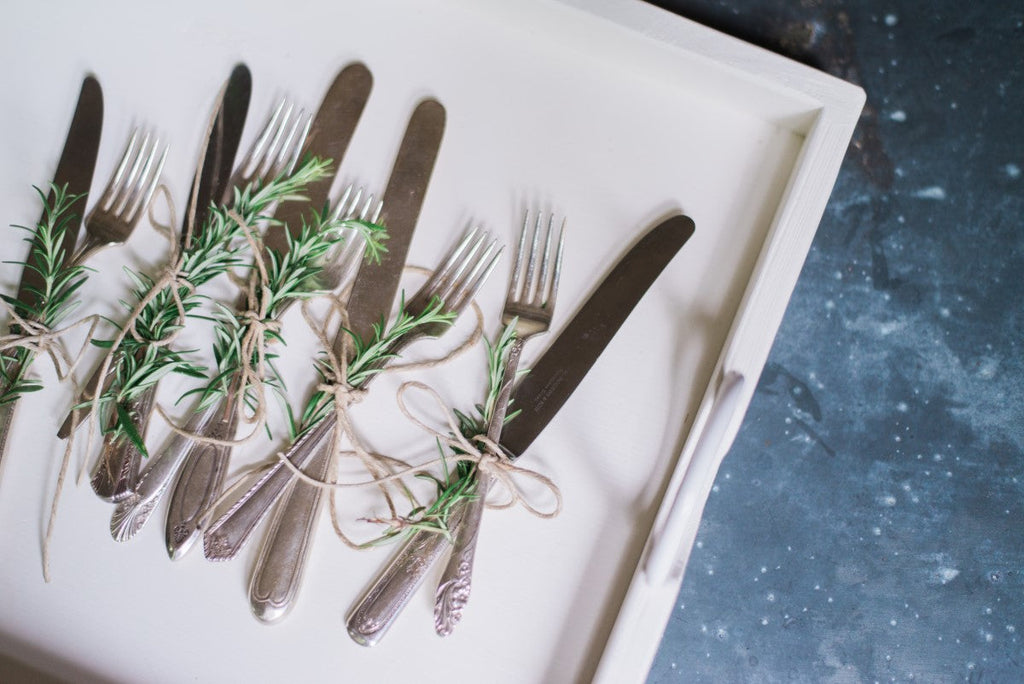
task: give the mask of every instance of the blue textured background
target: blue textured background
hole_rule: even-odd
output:
[[[869,100],[741,432],[719,471],[673,615],[648,681],[653,682],[1024,682],[1024,378],[1021,346],[1024,336],[1024,6],[1020,2],[887,1],[667,0],[655,4],[862,85]]]

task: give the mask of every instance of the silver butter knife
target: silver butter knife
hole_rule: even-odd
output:
[[[73,217],[67,224],[62,245],[65,262],[72,258],[80,229],[85,215],[86,196],[90,189],[100,141],[103,115],[103,101],[101,87],[96,78],[90,75],[83,80],[76,106],[65,142],[52,182],[52,186],[65,188],[68,195],[80,196],[70,207],[70,213]],[[31,249],[26,263],[29,267],[23,269],[17,295],[18,301],[32,301],[32,290],[40,288],[43,284],[40,274],[32,266],[33,255]],[[2,462],[17,403],[16,399],[0,406],[0,460]],[[8,367],[8,376],[16,375],[17,369]],[[53,202],[52,191],[47,199],[47,207]],[[45,211],[39,221],[44,221],[46,217]]]

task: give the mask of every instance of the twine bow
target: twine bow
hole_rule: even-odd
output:
[[[505,509],[520,505],[531,514],[543,519],[555,518],[562,509],[562,496],[559,488],[550,478],[536,471],[515,464],[500,447],[483,433],[468,438],[461,433],[456,417],[433,388],[421,382],[409,381],[400,386],[396,399],[404,416],[454,453],[449,461],[474,463],[479,472],[487,473],[503,486],[508,495],[507,500],[498,503],[490,502],[486,504],[489,508]],[[427,394],[441,413],[448,430],[447,434],[439,431],[416,416],[408,407],[405,400],[405,394],[414,388]],[[545,511],[531,504],[516,481],[517,477],[535,481],[552,493],[556,503],[551,510]],[[421,467],[426,467],[441,462],[440,458]]]

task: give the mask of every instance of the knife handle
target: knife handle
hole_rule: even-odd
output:
[[[110,502],[119,502],[130,496],[135,486],[143,454],[138,447],[125,437],[117,437],[108,434],[104,439],[101,454],[91,479],[92,488],[99,497]],[[156,385],[147,389],[129,403],[128,412],[142,429],[138,431],[144,438],[155,395]]]
[[[127,541],[136,535],[143,527],[170,484],[185,458],[191,441],[189,437],[176,433],[167,448],[162,450],[153,457],[141,472],[133,494],[117,504],[111,518],[110,526],[112,537],[118,541]],[[190,433],[198,433],[213,414],[213,406],[204,411],[194,413],[184,429]]]
[[[279,460],[272,466],[207,529],[203,536],[204,554],[208,560],[230,560],[239,552],[273,505],[295,479],[294,473]],[[335,424],[335,414],[331,413],[315,427],[307,432],[288,449],[286,456],[296,468],[303,468],[316,452],[315,447],[332,432]]]
[[[358,644],[370,647],[376,645],[392,625],[422,583],[430,569],[450,546],[450,540],[441,533],[417,530],[408,539],[348,615],[346,625],[349,636]],[[459,515],[451,522],[457,526],[459,522]]]
[[[321,506],[323,489],[299,479],[277,508],[250,579],[249,592],[250,606],[255,617],[266,624],[277,622],[286,616],[294,604],[310,550]],[[327,476],[331,452],[329,445],[322,443],[307,471],[312,477],[322,480]]]

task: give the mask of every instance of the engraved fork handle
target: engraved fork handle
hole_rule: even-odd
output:
[[[477,477],[476,497],[464,505],[465,511],[461,524],[455,532],[453,549],[443,573],[435,594],[435,631],[441,636],[449,636],[460,620],[471,591],[472,572],[480,525],[487,495],[493,479],[489,474],[478,470]],[[523,348],[527,337],[516,337],[510,348],[500,390],[488,428],[487,437],[496,444],[499,442]]]
[[[412,534],[348,615],[346,622],[348,634],[356,643],[366,646],[375,646],[385,634],[408,603],[433,565],[450,546],[449,539],[442,534],[419,530]],[[461,520],[461,507],[453,511],[450,527],[456,530]]]
[[[232,446],[192,440],[189,444],[169,503],[165,528],[165,540],[168,553],[172,560],[177,560],[184,556],[199,537],[210,508],[221,493],[224,478],[229,465]],[[236,404],[238,397],[229,391],[218,403],[213,418],[202,432],[203,436],[211,440],[225,441],[233,439],[236,431],[239,415]]]
[[[261,522],[273,504],[293,481],[295,476],[280,460],[272,466],[224,513],[206,530],[203,540],[205,557],[211,560],[230,560],[240,551],[257,525]],[[315,447],[334,429],[335,417],[332,413],[293,443],[285,454],[296,468],[303,468],[316,452]]]

